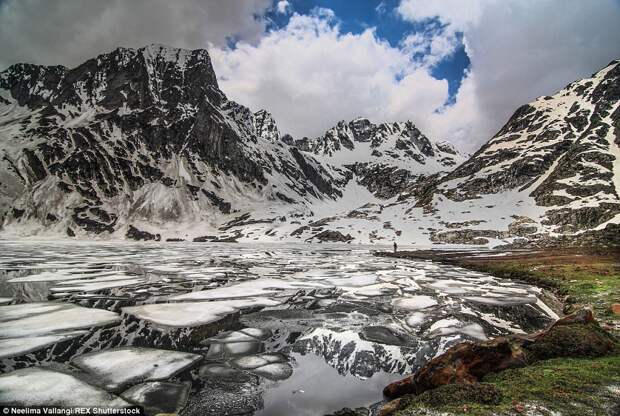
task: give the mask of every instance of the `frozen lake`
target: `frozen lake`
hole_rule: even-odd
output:
[[[543,327],[557,316],[540,300],[540,289],[447,265],[376,257],[370,251],[389,248],[344,245],[85,242],[0,242],[0,404],[27,404],[145,406],[148,413],[171,412],[183,407],[182,415],[256,414],[265,416],[304,415],[321,416],[348,407],[370,406],[382,400],[381,391],[386,384],[409,373],[450,346],[463,340],[478,340],[501,334],[527,332]]]

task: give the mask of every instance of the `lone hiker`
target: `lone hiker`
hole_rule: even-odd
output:
[[[393,245],[394,251],[395,254],[397,251],[397,247],[398,247],[396,242],[394,241]]]

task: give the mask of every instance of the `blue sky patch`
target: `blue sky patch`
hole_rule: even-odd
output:
[[[350,0],[289,0],[293,12],[303,15],[309,15],[318,8],[326,8],[333,11],[337,20],[342,33],[358,34],[371,27],[376,29],[376,36],[380,39],[388,42],[391,47],[400,48],[402,40],[411,34],[432,32],[437,30],[439,22],[432,19],[422,22],[413,23],[404,20],[395,12],[400,0],[375,0],[350,2]],[[449,87],[449,96],[446,104],[453,104],[457,93],[466,72],[470,65],[470,61],[462,42],[456,49],[455,53],[443,59],[431,68],[431,74],[434,78],[447,80]],[[278,13],[276,9],[277,0],[275,0],[273,9],[266,14],[268,21],[267,30],[276,30],[286,26],[289,21],[291,14]],[[414,59],[422,59],[424,56],[415,56]],[[461,34],[458,40],[462,40]]]

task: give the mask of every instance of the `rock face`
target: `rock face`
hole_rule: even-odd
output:
[[[562,357],[593,357],[602,356],[612,352],[616,347],[616,342],[611,335],[602,330],[594,318],[591,310],[582,310],[556,321],[549,329],[527,337],[519,336],[499,337],[489,341],[474,343],[461,343],[449,349],[443,354],[432,359],[412,376],[386,386],[383,394],[389,398],[396,398],[408,394],[420,395],[424,392],[447,384],[480,382],[486,374],[526,365],[539,360]]]
[[[281,140],[273,119],[264,111],[253,114],[249,109],[227,99],[219,89],[208,54],[205,50],[187,50],[151,45],[140,49],[120,48],[90,60],[73,69],[22,64],[13,65],[0,74],[1,131],[2,153],[0,165],[0,211],[5,227],[30,225],[35,228],[78,234],[112,233],[128,227],[130,220],[137,229],[169,224],[214,222],[234,210],[251,208],[255,205],[301,204],[339,196],[337,180],[305,154],[294,153]]]
[[[445,353],[435,358],[423,367],[412,377],[395,382],[387,386],[384,390],[384,395],[390,398],[396,398],[408,394],[420,394],[424,392],[446,384],[461,383],[474,383],[487,374],[505,369],[524,365],[526,361],[525,353],[517,344],[506,338],[502,337],[493,340],[475,344],[467,343],[461,343],[451,348]]]

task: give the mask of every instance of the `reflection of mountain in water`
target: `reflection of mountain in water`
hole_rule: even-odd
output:
[[[407,347],[402,346],[381,344],[363,340],[356,331],[338,332],[323,328],[318,328],[298,339],[292,347],[292,351],[302,354],[311,353],[324,357],[327,363],[343,375],[350,374],[360,378],[368,378],[379,371],[402,374],[411,372],[422,355],[430,356],[427,345],[419,345],[411,344]]]

